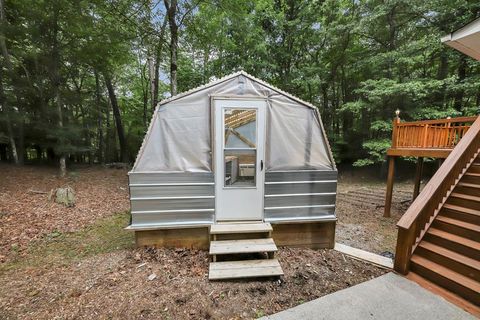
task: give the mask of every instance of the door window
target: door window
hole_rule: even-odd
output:
[[[224,187],[256,187],[256,168],[257,146],[257,110],[253,109],[229,108],[224,108],[224,142],[223,146],[224,164]]]

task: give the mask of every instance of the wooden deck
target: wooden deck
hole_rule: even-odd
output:
[[[468,131],[472,124],[478,117],[464,117],[408,122],[401,122],[399,117],[395,118],[393,122],[392,139],[392,145],[387,151],[389,169],[388,174],[384,216],[389,218],[390,214],[393,188],[395,159],[397,157],[413,157],[417,158],[417,168],[415,176],[415,183],[413,197],[414,199],[418,196],[420,188],[420,184],[423,168],[423,158],[431,158],[446,159]]]

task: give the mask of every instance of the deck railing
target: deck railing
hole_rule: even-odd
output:
[[[409,270],[410,259],[416,247],[431,224],[452,187],[456,182],[460,175],[480,149],[480,117],[478,117],[466,133],[462,130],[457,132],[462,132],[463,137],[458,143],[435,174],[399,221],[397,224],[398,230],[398,234],[394,267],[396,271],[403,274],[407,274]],[[469,118],[461,118],[463,123],[469,121]]]
[[[410,148],[453,149],[458,143],[468,130],[477,117],[464,117],[436,120],[432,120],[409,122],[400,122],[398,116],[393,122],[392,148]]]

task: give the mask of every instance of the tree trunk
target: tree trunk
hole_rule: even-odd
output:
[[[101,103],[100,84],[98,72],[94,70],[95,81],[96,89],[95,87],[96,96],[96,100],[98,116],[97,122],[98,126],[97,131],[98,139],[98,143],[97,158],[99,163],[102,164],[104,163],[103,150],[103,113]]]
[[[62,99],[60,91],[61,80],[59,72],[59,65],[60,55],[57,36],[59,30],[58,23],[59,7],[54,8],[53,34],[52,57],[53,61],[52,74],[53,89],[54,95],[56,102],[58,122],[58,126],[61,130],[64,126],[63,122],[62,105],[63,107]],[[66,155],[64,151],[61,151],[59,160],[60,176],[62,177],[66,176]],[[63,136],[60,140],[61,143],[63,143]],[[62,135],[64,133],[59,133]]]
[[[458,82],[456,83],[460,84],[463,83],[466,77],[467,61],[466,56],[462,54],[460,60],[458,68]],[[455,95],[454,102],[454,107],[457,111],[461,111],[464,94],[464,90],[460,89]]]
[[[3,73],[0,69],[0,101],[3,107],[3,111],[5,112],[6,116],[7,127],[8,137],[11,149],[12,157],[15,164],[20,164],[17,147],[15,140],[14,133],[11,123],[10,116],[10,109],[8,105],[7,97],[5,95],[3,85]],[[13,70],[5,40],[5,36],[0,28],[0,47],[2,54],[4,58],[5,64],[10,74],[13,75]],[[4,26],[6,25],[6,22],[4,10],[4,0],[0,0],[0,24]],[[17,101],[19,100],[17,96]]]
[[[173,96],[177,94],[177,60],[178,38],[178,26],[176,21],[177,7],[177,0],[169,0],[164,0],[165,5],[167,12],[169,22],[170,30],[170,79],[171,95]]]
[[[120,146],[120,156],[121,162],[127,163],[128,159],[126,140],[119,107],[111,79],[108,74],[104,73],[104,77],[112,107],[114,117]]]
[[[109,163],[111,151],[111,132],[110,111],[110,105],[108,101],[107,101],[106,105],[105,114],[105,123],[106,127],[105,138],[105,142],[104,161]]]
[[[154,76],[152,86],[152,94],[153,92],[152,101],[152,113],[154,112],[157,105],[159,101],[159,71],[161,63],[161,56],[163,49],[164,39],[168,15],[165,15],[160,32],[159,38],[156,49],[155,55]]]
[[[6,113],[5,114],[6,120],[7,132],[11,150],[12,158],[13,159],[15,164],[19,164],[19,162],[16,144],[13,129],[11,123],[8,104],[7,99],[4,92],[3,83],[3,71],[1,67],[0,70],[0,103],[3,107],[2,112]]]

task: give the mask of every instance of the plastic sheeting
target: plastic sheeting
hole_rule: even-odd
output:
[[[256,81],[244,73],[240,73],[235,76],[227,77],[215,83],[168,100],[157,108],[134,167],[132,171],[137,172],[157,171],[162,172],[210,172],[212,167],[211,111],[210,110],[211,96],[227,96],[231,98],[238,96],[267,96],[266,156],[265,161],[267,171],[291,170],[334,169],[330,153],[317,112],[312,108],[293,99],[273,88]]]

